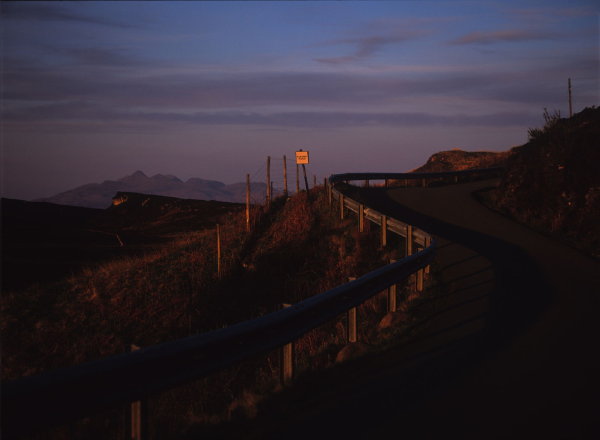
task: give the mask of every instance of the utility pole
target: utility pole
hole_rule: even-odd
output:
[[[572,93],[571,82],[571,78],[568,78],[568,88],[569,106],[569,117],[572,117]]]
[[[248,173],[246,176],[246,229],[248,233],[250,230],[250,189],[251,191],[250,184],[250,176]]]
[[[288,195],[288,187],[287,172],[287,168],[286,157],[284,154],[283,159],[283,164],[284,184],[284,196],[287,197]]]
[[[270,168],[270,156],[268,156],[267,161],[267,168],[266,173],[267,171],[266,182],[266,192],[267,190],[266,197],[266,204],[268,208],[270,206],[271,198],[271,189]]]

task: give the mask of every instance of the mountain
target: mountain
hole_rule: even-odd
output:
[[[113,198],[117,192],[139,193],[175,197],[185,199],[211,200],[241,203],[246,201],[246,183],[236,183],[228,185],[221,182],[196,178],[191,178],[186,181],[181,180],[175,176],[159,174],[149,177],[140,170],[115,181],[107,180],[101,183],[94,183],[86,184],[50,197],[34,200],[40,202],[45,202],[66,205],[96,208],[106,208],[111,206]],[[251,182],[252,199],[262,198],[266,190],[266,183]]]
[[[471,152],[457,149],[439,152],[432,155],[424,165],[412,171],[415,172],[437,172],[456,171],[481,168],[490,168],[504,165],[511,153],[510,151],[504,152],[487,152],[483,151]]]

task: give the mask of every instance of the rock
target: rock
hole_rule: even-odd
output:
[[[390,312],[385,315],[381,320],[378,325],[378,329],[381,330],[397,326],[407,321],[407,315],[402,312],[398,311],[396,312]]]
[[[338,363],[345,362],[352,359],[362,356],[370,352],[373,348],[369,345],[365,343],[361,342],[354,342],[347,345],[337,354],[335,362]]]

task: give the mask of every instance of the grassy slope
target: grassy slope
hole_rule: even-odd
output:
[[[355,219],[339,222],[337,215],[328,207],[323,193],[314,193],[309,201],[304,192],[287,200],[279,198],[268,212],[258,209],[253,213],[253,233],[246,233],[243,213],[229,214],[222,227],[224,274],[220,280],[216,276],[216,241],[213,229],[187,233],[141,256],[126,257],[88,267],[78,274],[53,283],[37,284],[23,290],[6,292],[2,300],[2,375],[7,380],[127,351],[132,343],[142,347],[225,326],[279,309],[282,303],[293,303],[345,282],[349,276],[358,276],[380,266],[383,260],[397,256],[378,249],[377,230],[358,234]],[[276,385],[277,355],[248,364],[157,398],[154,407],[160,408],[156,423],[168,432],[191,421],[220,420],[230,416],[240,398],[235,396],[248,395],[248,387],[255,387],[250,395],[257,396],[256,388],[264,391]],[[332,363],[337,351],[343,345],[343,324],[333,323],[299,341],[300,369]],[[112,414],[112,429],[119,429],[118,416]],[[382,307],[382,304],[372,304],[365,307]],[[248,397],[240,397],[247,407]],[[368,335],[360,339],[369,341]]]

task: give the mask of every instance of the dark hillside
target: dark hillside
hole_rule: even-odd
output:
[[[176,198],[127,193],[120,193],[116,196],[119,200],[128,199],[125,203],[105,209],[99,209],[8,199],[2,199],[2,291],[24,288],[34,283],[55,280],[77,272],[84,266],[117,257],[131,256],[146,252],[177,235],[212,227],[226,214],[240,211],[241,205],[233,203],[196,200],[184,200]]]
[[[280,197],[272,201],[270,208],[253,206],[250,232],[246,232],[244,212],[234,206],[222,223],[222,272],[218,275],[215,232],[213,228],[181,234],[140,255],[101,262],[55,282],[33,285],[21,290],[4,292],[1,303],[2,379],[12,379],[128,351],[132,343],[144,347],[212,330],[278,310],[285,303],[294,303],[346,282],[350,276],[359,276],[398,256],[400,245],[393,238],[389,249],[379,248],[379,230],[367,228],[359,234],[355,218],[341,219],[329,205],[324,190],[311,190],[311,198],[304,192],[289,198]],[[173,438],[190,424],[222,421],[239,412],[251,411],[263,394],[276,389],[278,382],[278,351],[154,398],[151,403],[156,438]],[[297,341],[297,372],[331,365],[345,342],[343,323],[341,319],[314,331]],[[163,222],[176,207],[186,213],[186,201],[154,198],[146,202],[146,196],[127,194],[127,201],[110,208],[110,215],[138,213],[148,208],[147,219]],[[76,429],[81,431],[77,438],[121,438],[122,412],[117,409],[105,419],[101,417],[80,422]],[[359,337],[367,343],[377,340],[376,324],[386,303],[381,297],[361,305]],[[66,438],[61,430],[54,438]],[[369,319],[375,320],[373,325],[362,324]],[[160,206],[170,206],[162,212]]]
[[[149,236],[157,236],[177,234],[213,227],[221,216],[244,209],[244,205],[237,203],[188,199],[182,199],[173,197],[126,192],[118,192],[113,198],[113,205],[107,209],[107,228],[118,228],[123,231],[136,232]]]
[[[533,129],[529,131],[530,139],[527,144],[513,149],[513,153],[507,163],[507,169],[495,195],[495,206],[520,221],[533,227],[565,239],[596,257],[600,256],[600,108],[587,108],[568,119],[553,115],[545,114],[546,123],[543,129]]]

